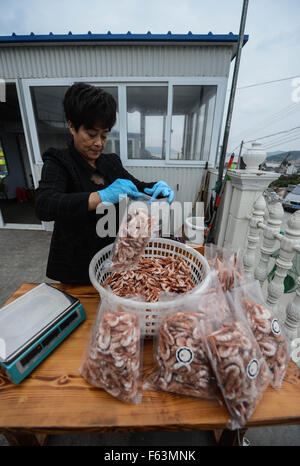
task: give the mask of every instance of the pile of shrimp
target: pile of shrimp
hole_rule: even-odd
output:
[[[136,403],[140,401],[139,390],[140,386],[139,383],[141,363],[140,334],[140,329],[138,316],[133,313],[122,311],[124,310],[114,311],[106,309],[101,312],[100,321],[90,345],[88,352],[80,371],[81,374],[90,384],[100,388],[104,388],[109,394],[123,401]]]
[[[103,285],[105,287],[110,286],[111,290],[117,295],[122,297],[139,296],[143,297],[146,302],[155,302],[159,301],[161,292],[182,294],[192,290],[195,285],[191,277],[190,265],[184,260],[168,256],[166,257],[142,257],[139,261],[134,270],[113,272],[107,279]]]
[[[244,308],[249,325],[258,343],[272,374],[272,385],[279,390],[287,368],[289,358],[289,354],[287,341],[282,331],[278,320],[268,308],[257,303],[246,297],[243,297],[241,301]]]

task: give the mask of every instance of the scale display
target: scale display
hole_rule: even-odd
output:
[[[47,284],[41,284],[0,310],[0,369],[16,384],[20,382],[72,332],[87,317],[79,300],[70,295]]]

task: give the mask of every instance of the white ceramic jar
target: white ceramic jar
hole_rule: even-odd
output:
[[[252,142],[252,147],[244,152],[242,156],[244,162],[247,166],[246,167],[247,170],[259,170],[259,165],[265,161],[267,155],[265,151],[262,147],[262,144],[258,142]]]

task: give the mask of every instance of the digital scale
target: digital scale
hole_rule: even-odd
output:
[[[87,317],[79,300],[70,295],[47,284],[43,283],[0,309],[0,369],[13,383],[18,384],[33,370]]]

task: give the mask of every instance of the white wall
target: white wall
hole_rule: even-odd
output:
[[[38,45],[34,44],[0,46],[0,61],[1,77],[5,79],[18,77],[25,78],[67,77],[71,76],[78,77],[89,77],[140,76],[144,77],[159,76],[211,76],[228,77],[233,52],[236,48],[236,44],[230,42],[226,45],[196,44],[150,44],[132,45],[96,44],[52,44]]]

